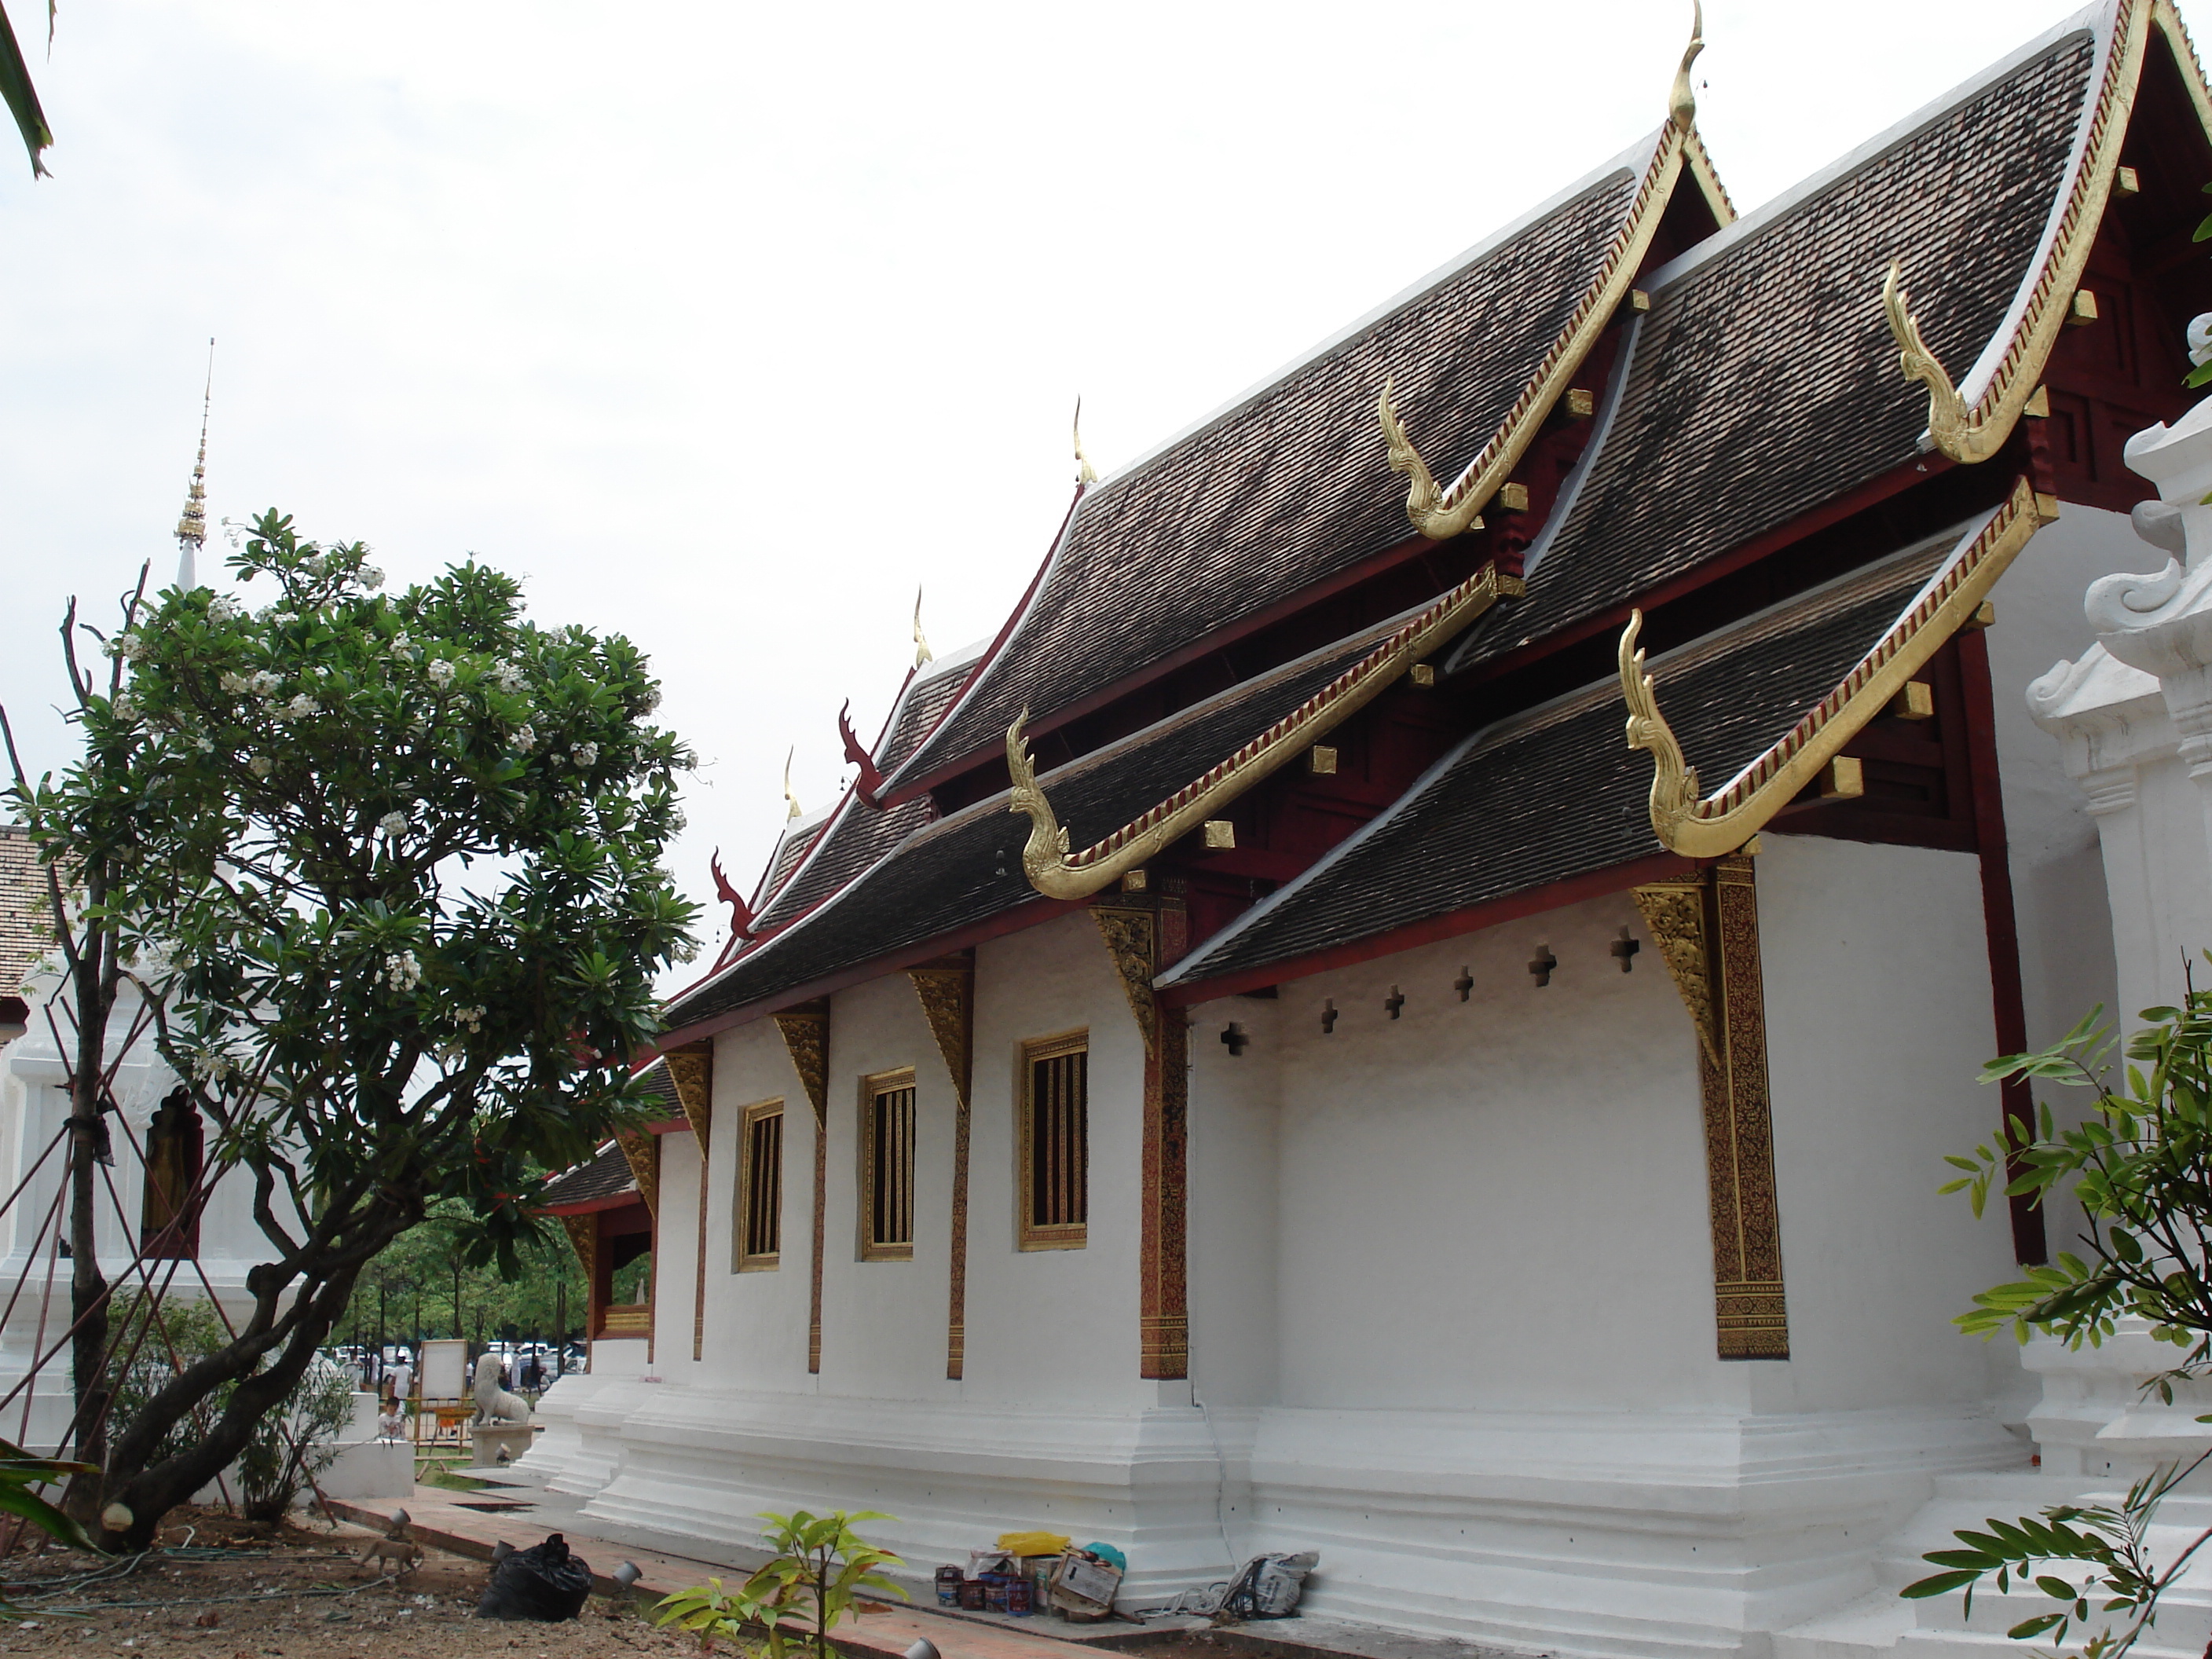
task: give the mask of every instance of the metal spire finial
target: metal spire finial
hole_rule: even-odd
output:
[[[1702,0],[1693,0],[1693,24],[1692,38],[1684,54],[1673,87],[1669,102],[1670,118],[1677,128],[1687,131],[1695,120],[1696,105],[1691,78],[1692,64],[1705,47],[1702,34]]]
[[[1098,482],[1099,476],[1085,453],[1079,427],[1081,400],[1079,395],[1076,401],[1073,427],[1074,456],[1079,464],[1078,481],[1079,486],[1089,486]]]
[[[189,592],[197,587],[197,558],[205,542],[204,475],[209,420],[211,409],[212,358],[215,342],[211,337],[204,398],[203,427],[185,506],[174,533],[180,547],[177,583],[180,591]]]
[[[790,778],[792,761],[795,752],[795,745],[787,752],[783,777],[783,793],[788,805],[787,820],[796,820],[803,815],[801,806],[792,789]]]
[[[933,660],[933,654],[923,633],[921,619],[922,589],[918,586],[915,608],[912,633],[916,649],[915,665],[917,669]]]

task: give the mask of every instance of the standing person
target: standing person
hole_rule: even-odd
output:
[[[410,1357],[408,1351],[403,1348],[387,1373],[388,1398],[396,1404],[404,1401],[410,1395],[414,1373]]]

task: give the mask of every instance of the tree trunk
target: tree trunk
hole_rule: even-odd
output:
[[[75,1402],[71,1434],[76,1458],[95,1464],[103,1462],[107,1437],[106,1420],[110,1394],[106,1353],[109,1332],[108,1285],[100,1266],[98,1243],[99,1162],[104,1139],[101,1110],[108,1017],[114,1000],[113,942],[96,927],[88,927],[82,936],[74,979],[77,1042],[72,1071],[69,1155],[68,1237],[70,1256],[71,1375]],[[92,1525],[100,1505],[99,1478],[78,1475],[65,1487],[64,1508],[83,1524]],[[88,896],[95,903],[102,896],[96,876],[88,881]]]
[[[107,1468],[106,1493],[131,1512],[130,1525],[102,1533],[103,1547],[120,1552],[146,1549],[167,1512],[209,1483],[243,1452],[258,1423],[281,1408],[343,1316],[361,1268],[356,1262],[298,1285],[298,1317],[266,1368],[254,1371],[264,1352],[246,1335],[189,1368],[138,1413],[117,1443]],[[240,1379],[209,1433],[184,1451],[148,1468],[133,1467],[191,1410],[226,1383]],[[404,1229],[395,1224],[391,1237]]]

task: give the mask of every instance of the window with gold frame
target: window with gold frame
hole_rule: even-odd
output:
[[[776,1099],[745,1108],[739,1124],[738,1174],[733,1245],[733,1272],[770,1271],[779,1267],[782,1188],[784,1103]]]
[[[1087,1241],[1088,1123],[1087,1119],[1087,1030],[1024,1043],[1022,1047],[1018,1134],[1018,1248],[1024,1251],[1083,1248]]]
[[[914,1184],[916,1098],[915,1071],[910,1067],[862,1078],[860,1094],[860,1256],[862,1261],[911,1261],[914,1244]]]

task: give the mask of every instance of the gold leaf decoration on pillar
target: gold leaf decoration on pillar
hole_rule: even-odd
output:
[[[663,1059],[684,1113],[703,1152],[708,1142],[711,1128],[712,1044],[695,1044],[666,1055]]]
[[[932,1035],[950,1074],[955,1094],[946,1376],[951,1381],[964,1376],[964,1317],[969,1197],[975,973],[975,955],[971,949],[950,961],[925,964],[908,970]]]
[[[810,1291],[809,1374],[818,1374],[821,1369],[823,1269],[826,1246],[827,1131],[827,1066],[830,1004],[825,997],[773,1016],[811,1106],[815,1120]]]

